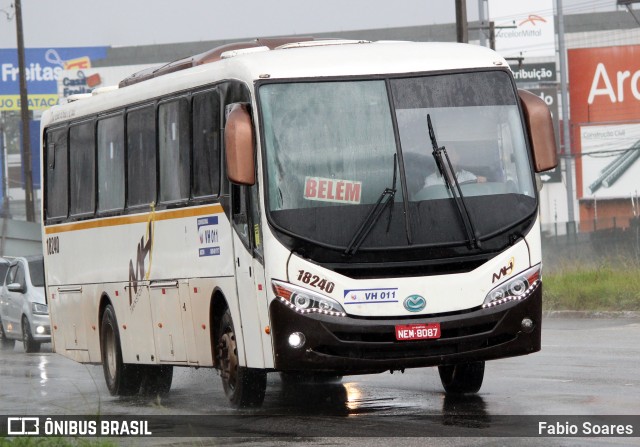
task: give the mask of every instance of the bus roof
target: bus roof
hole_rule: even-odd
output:
[[[318,40],[289,43],[273,48],[267,46],[253,45],[248,48],[239,48],[220,53],[214,62],[171,71],[164,75],[133,83],[127,86],[95,94],[91,97],[79,99],[69,104],[56,106],[44,113],[42,120],[43,125],[101,112],[128,104],[142,102],[149,99],[227,79],[236,79],[250,84],[259,79],[313,78],[411,73],[461,69],[497,67],[508,67],[507,62],[497,53],[487,48],[474,45],[451,43],[382,41],[378,42],[358,41]]]

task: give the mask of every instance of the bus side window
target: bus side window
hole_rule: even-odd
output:
[[[47,196],[46,203],[46,215],[47,219],[57,219],[66,218],[68,214],[68,167],[67,128],[50,131],[47,134],[47,156],[46,187]]]
[[[160,104],[158,112],[159,153],[158,151],[159,161],[160,193],[159,202],[174,202],[189,199],[190,151],[189,118],[189,105],[187,99],[183,98],[178,100]]]
[[[69,160],[70,180],[70,212],[71,216],[93,213],[95,209],[95,130],[94,121],[89,121],[82,124],[70,127],[69,139],[70,151],[71,156]]]
[[[122,115],[120,115],[98,120],[97,134],[98,154],[98,210],[103,212],[108,211],[122,210],[124,206],[124,193],[125,189],[124,180],[124,121]]]
[[[196,198],[219,195],[220,185],[220,101],[218,91],[214,90],[194,95],[192,103],[193,117],[193,151],[191,197]]]
[[[127,118],[127,206],[146,205],[156,201],[156,191],[157,187],[156,176],[156,142],[155,119],[155,109],[152,105],[129,112]]]

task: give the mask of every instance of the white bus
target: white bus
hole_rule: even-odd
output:
[[[536,173],[556,166],[555,141],[549,112],[543,101],[528,92],[518,92],[506,61],[490,49],[462,44],[269,39],[227,46],[131,76],[115,87],[75,98],[46,112],[42,117],[43,231],[47,292],[55,351],[78,362],[102,364],[110,393],[169,392],[174,366],[218,368],[227,397],[234,406],[260,405],[264,397],[267,372],[281,372],[283,380],[329,380],[349,375],[437,366],[446,393],[478,392],[487,360],[532,353],[541,349],[541,247]]]

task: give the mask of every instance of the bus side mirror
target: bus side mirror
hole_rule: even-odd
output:
[[[533,150],[534,167],[536,172],[546,171],[554,168],[558,165],[557,156],[556,142],[551,114],[546,104],[541,98],[530,92],[519,88],[518,92],[524,114],[527,131]]]
[[[230,106],[224,133],[225,141],[227,175],[230,181],[237,184],[248,185],[252,185],[255,183],[254,148],[255,137],[250,115],[246,104],[237,103]]]

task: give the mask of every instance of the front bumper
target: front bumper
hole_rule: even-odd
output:
[[[51,336],[50,319],[49,315],[39,315],[33,314],[31,316],[30,327],[33,339],[38,342],[43,343],[47,343],[51,341]],[[39,334],[37,331],[38,326],[43,328],[43,332]]]
[[[362,374],[416,367],[421,367],[489,360],[532,353],[541,350],[542,287],[541,283],[528,298],[485,309],[477,308],[470,311],[448,315],[422,316],[418,318],[397,318],[393,319],[336,317],[314,314],[300,314],[290,309],[278,300],[273,300],[269,307],[275,356],[274,363],[276,370],[301,371],[324,371],[342,374]],[[397,341],[395,337],[395,326],[415,323],[441,323],[441,338],[432,340]],[[303,347],[296,349],[289,346],[287,340],[292,331],[305,334],[306,342]],[[520,324],[525,317],[531,319],[535,325],[530,332],[524,332]]]

